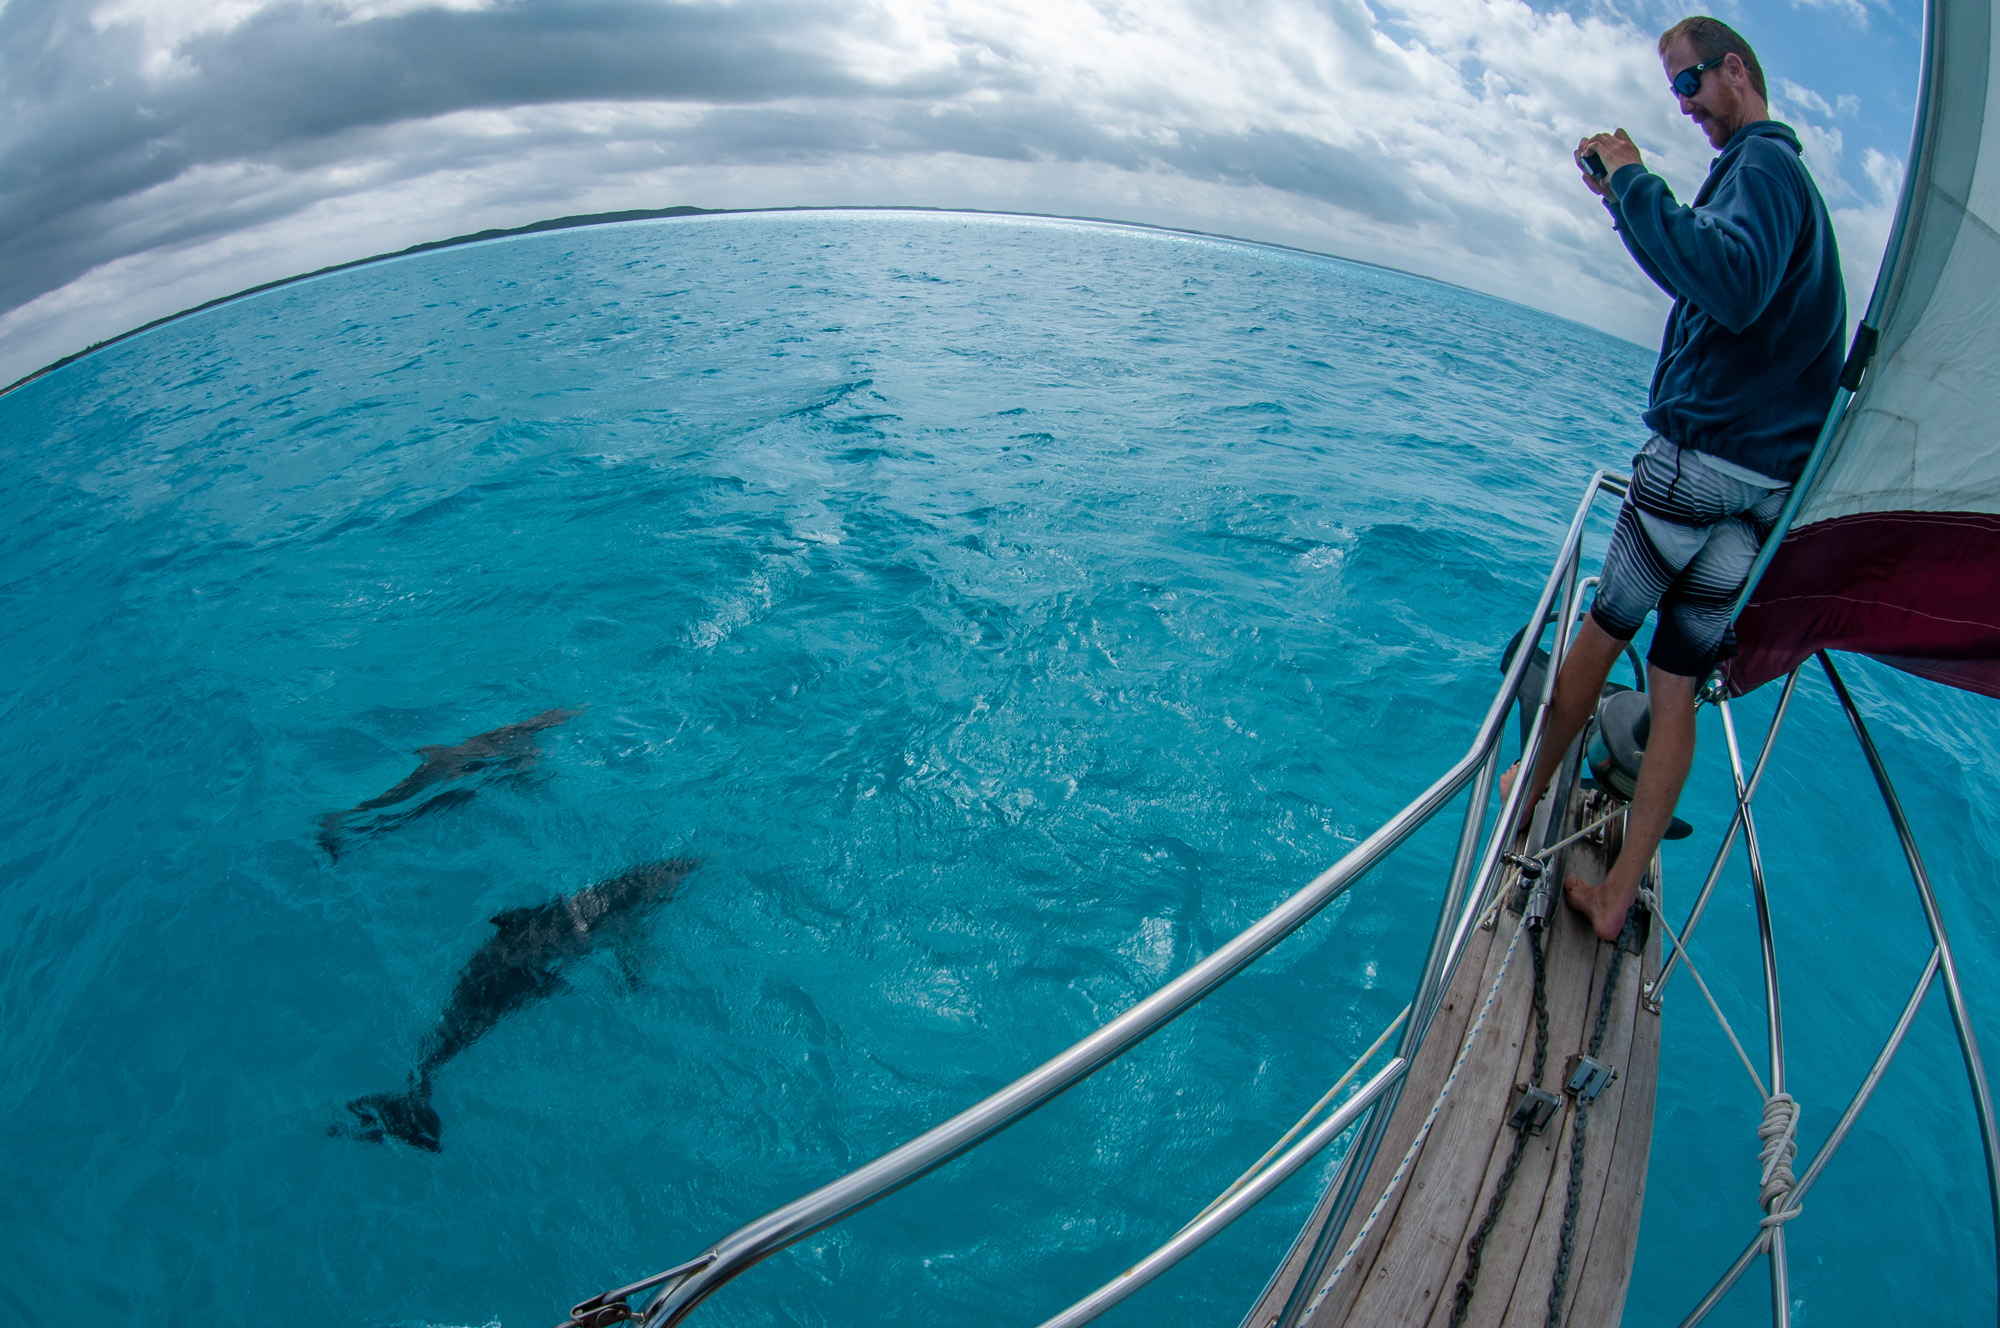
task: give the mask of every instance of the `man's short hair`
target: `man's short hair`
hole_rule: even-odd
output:
[[[1698,62],[1714,61],[1732,53],[1738,55],[1746,67],[1755,90],[1760,98],[1768,99],[1764,74],[1751,46],[1733,29],[1719,20],[1709,16],[1693,16],[1680,21],[1661,35],[1658,45],[1659,53],[1664,57],[1667,47],[1677,38],[1686,37]]]

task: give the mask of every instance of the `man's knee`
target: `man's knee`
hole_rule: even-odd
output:
[[[1576,634],[1562,671],[1569,674],[1573,668],[1599,674],[1599,684],[1605,678],[1629,643],[1629,637],[1621,638],[1605,630],[1592,615],[1586,615]]]
[[[1622,647],[1634,638],[1654,604],[1649,603],[1634,613],[1627,609],[1622,609],[1601,590],[1586,618],[1587,624],[1595,627],[1606,636],[1619,642]]]
[[[1691,719],[1695,711],[1696,698],[1701,679],[1674,672],[1656,665],[1648,665],[1648,688],[1651,707],[1656,719],[1663,714],[1684,714]]]

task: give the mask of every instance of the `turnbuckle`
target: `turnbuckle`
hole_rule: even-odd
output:
[[[640,1314],[632,1308],[622,1296],[614,1298],[614,1292],[605,1292],[573,1306],[569,1318],[556,1328],[611,1328],[615,1324],[640,1319]]]
[[[620,1323],[643,1320],[643,1311],[634,1309],[628,1302],[630,1297],[644,1291],[688,1277],[714,1261],[715,1253],[710,1251],[688,1262],[623,1287],[601,1293],[572,1306],[569,1317],[555,1328],[611,1328]]]

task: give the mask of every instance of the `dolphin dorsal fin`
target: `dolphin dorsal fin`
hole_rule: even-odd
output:
[[[511,930],[515,930],[527,925],[540,910],[536,908],[522,907],[503,911],[492,916],[489,920],[494,927],[503,934]]]

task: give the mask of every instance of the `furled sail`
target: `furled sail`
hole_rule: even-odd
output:
[[[1822,647],[1860,652],[1927,678],[2000,697],[2000,78],[1994,74],[2000,46],[1991,0],[1932,0],[1919,118],[1901,206],[1883,269],[1843,378],[1843,390],[1799,489],[1795,510],[1737,623],[1739,653],[1727,668],[1729,688],[1738,695],[1786,672]]]

